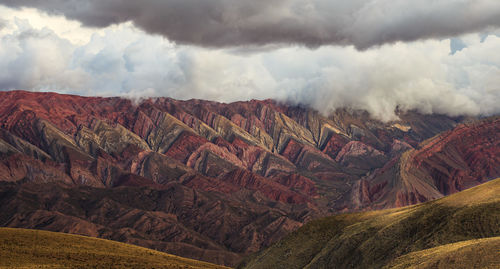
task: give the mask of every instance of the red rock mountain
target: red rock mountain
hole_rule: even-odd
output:
[[[188,257],[232,266],[244,256],[271,244],[311,219],[341,211],[393,207],[422,202],[465,189],[500,175],[500,120],[496,118],[476,120],[408,112],[399,114],[400,121],[385,123],[371,119],[366,112],[339,110],[327,117],[307,108],[282,104],[270,100],[241,102],[228,104],[198,100],[179,101],[167,98],[148,99],[137,102],[120,98],[102,98],[18,91],[0,93],[0,225],[76,233],[132,243]]]

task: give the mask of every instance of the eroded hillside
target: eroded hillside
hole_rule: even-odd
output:
[[[339,110],[327,117],[307,108],[282,104],[270,100],[241,102],[228,104],[197,100],[180,101],[167,98],[148,99],[138,102],[120,98],[104,98],[15,91],[0,93],[0,190],[0,226],[46,229],[102,237],[136,244],[188,257],[229,265],[235,264],[243,256],[268,246],[312,219],[342,211],[376,208],[388,208],[431,200],[478,184],[499,175],[499,120],[494,118],[461,125],[465,119],[434,115],[423,115],[413,112],[400,113],[400,121],[386,123],[371,119],[366,112]]]

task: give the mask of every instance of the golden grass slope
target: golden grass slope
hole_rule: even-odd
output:
[[[268,269],[281,268],[378,268],[403,265],[424,266],[430,264],[432,268],[457,268],[444,266],[453,263],[453,259],[471,257],[461,263],[473,266],[468,268],[483,268],[478,266],[500,263],[500,251],[497,240],[500,235],[500,179],[496,179],[465,191],[437,200],[413,206],[395,209],[338,215],[317,220],[310,222],[272,246],[253,255],[241,263],[238,268]],[[484,238],[493,238],[492,241],[476,241]]]
[[[405,255],[398,258],[386,268],[399,269],[428,269],[426,268],[441,269],[451,268],[458,269],[480,268],[487,269],[496,269],[500,268],[500,237],[464,241],[445,245],[421,251],[413,252]]]
[[[35,230],[4,228],[0,228],[0,268],[116,268],[184,268],[188,269],[211,268],[216,269],[225,267],[180,257],[132,245],[112,241],[62,233]]]

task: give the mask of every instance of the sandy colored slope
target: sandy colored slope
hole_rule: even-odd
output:
[[[431,268],[456,268],[454,269],[462,268],[466,269],[471,268],[500,268],[500,237],[464,241],[445,245],[421,251],[413,252],[398,258],[391,264],[387,268],[401,269],[406,268],[420,269]]]
[[[220,266],[179,257],[148,249],[127,244],[106,240],[68,234],[43,231],[22,229],[0,228],[0,268],[126,268],[187,268],[191,269],[204,268],[226,268]]]

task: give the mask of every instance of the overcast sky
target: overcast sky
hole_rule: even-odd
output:
[[[91,95],[116,95],[132,97],[165,96],[182,99],[197,98],[228,102],[242,100],[272,98],[311,106],[326,114],[339,106],[366,109],[379,119],[387,120],[395,119],[394,108],[415,109],[427,113],[486,115],[500,113],[500,0],[422,0],[418,1],[396,0],[278,0],[256,1],[230,0],[108,0],[49,0],[45,1],[13,0],[0,0],[0,90],[20,89]]]

